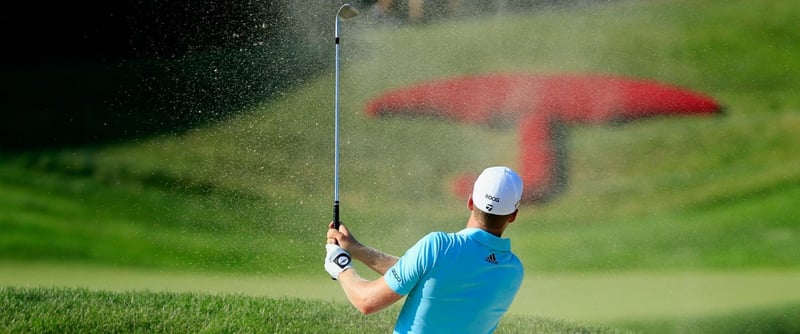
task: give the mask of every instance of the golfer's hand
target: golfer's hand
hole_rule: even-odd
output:
[[[338,244],[342,248],[353,254],[356,259],[358,259],[358,251],[362,246],[358,240],[351,234],[345,225],[341,222],[338,230],[334,229],[333,222],[330,222],[327,234],[327,243]]]
[[[352,260],[349,252],[348,252],[337,245],[328,243],[330,244],[326,244],[326,254],[324,266],[326,270],[333,279],[338,279],[340,273],[348,269],[352,268]]]

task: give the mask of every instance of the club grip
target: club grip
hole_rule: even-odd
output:
[[[334,201],[333,212],[333,220],[334,226],[333,224],[334,229],[338,229],[340,225],[340,216],[339,201]]]

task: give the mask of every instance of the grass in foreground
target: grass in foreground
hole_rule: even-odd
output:
[[[645,333],[654,334],[687,333],[800,333],[800,304],[765,308],[721,316],[701,318],[692,318],[630,323],[621,323],[620,326]]]
[[[231,332],[254,333],[386,333],[391,331],[398,311],[396,306],[373,315],[364,316],[345,303],[304,300],[300,299],[255,297],[240,295],[185,293],[115,292],[65,288],[20,288],[6,287],[0,290],[0,332],[53,333],[124,333],[135,332],[158,333],[210,333]],[[683,333],[800,333],[800,305],[794,304],[718,316],[618,323],[609,327],[589,326],[573,322],[518,315],[509,315],[503,318],[496,333],[621,333],[636,332],[660,334]]]
[[[392,330],[397,312],[396,308],[389,309],[374,315],[366,316],[360,314],[347,304],[293,299],[274,299],[234,295],[216,295],[189,293],[113,292],[90,291],[85,289],[20,288],[1,288],[0,293],[0,332],[112,333],[144,332],[149,333],[216,333],[225,332],[260,333],[386,333]],[[503,319],[496,333],[614,333],[619,331],[606,328],[594,328],[565,322],[517,316],[511,316]]]

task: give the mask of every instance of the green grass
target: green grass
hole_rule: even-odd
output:
[[[460,230],[466,218],[465,201],[450,194],[448,180],[462,171],[477,171],[490,164],[516,164],[517,134],[439,120],[367,119],[361,111],[367,101],[384,90],[443,76],[500,71],[549,72],[602,72],[650,78],[705,92],[728,106],[724,117],[651,119],[619,126],[572,127],[568,141],[570,182],[565,193],[549,204],[523,206],[518,220],[507,232],[529,273],[719,270],[795,270],[800,268],[800,208],[795,204],[800,195],[800,49],[795,44],[800,38],[796,23],[800,5],[791,1],[677,1],[623,2],[559,11],[448,22],[396,29],[357,20],[348,23],[342,85],[342,217],[363,241],[398,255],[429,230]],[[333,77],[325,76],[292,89],[279,98],[223,122],[181,133],[104,146],[1,156],[0,174],[0,259],[12,261],[40,260],[166,270],[242,272],[276,276],[319,274],[324,231],[331,212],[332,193]],[[771,320],[778,311],[754,311],[754,317]],[[484,145],[499,149],[478,156],[473,148]]]
[[[800,304],[781,305],[725,315],[703,318],[693,317],[660,321],[652,321],[645,323],[628,323],[620,325],[633,331],[656,334],[665,333],[684,333],[689,332],[704,333],[800,333],[800,325],[796,320],[800,315]]]
[[[44,333],[49,332],[74,333],[125,333],[138,332],[201,333],[237,332],[256,333],[346,333],[356,331],[360,333],[385,333],[391,330],[398,307],[370,316],[362,315],[345,303],[289,298],[268,298],[234,294],[147,292],[119,292],[69,288],[22,288],[0,287],[0,303],[5,306],[0,310],[0,331],[9,333],[18,332]],[[714,333],[734,332],[741,333],[794,333],[800,329],[796,320],[800,313],[800,304],[760,309],[754,312],[739,313],[703,318],[685,318],[661,321],[621,323],[617,329],[607,327],[589,326],[575,322],[509,314],[502,320],[496,333],[619,333],[632,332],[655,333],[680,333],[691,332]]]
[[[112,292],[78,289],[25,289],[0,287],[0,302],[4,306],[0,313],[0,331],[8,333],[18,332],[101,333],[230,333],[383,333],[390,332],[393,327],[397,308],[370,316],[361,315],[347,304],[286,298],[263,298],[232,294],[220,295],[192,293]],[[595,328],[569,322],[516,316],[511,316],[502,321],[496,333],[559,333],[570,332],[593,333],[615,333],[619,331],[599,327]]]
[[[83,289],[22,289],[6,288],[0,290],[5,311],[0,314],[0,331],[7,332],[115,333],[120,332],[201,333],[237,332],[260,333],[336,333],[363,327],[365,333],[376,333],[389,331],[391,322],[388,313],[374,317],[359,317],[354,309],[335,304],[294,299],[273,299],[250,297],[238,295],[223,295],[134,292],[124,293],[91,291]]]
[[[45,259],[142,267],[198,269],[225,271],[277,271],[290,269],[291,258],[281,257],[293,242],[298,241],[295,236],[276,233],[259,224],[265,223],[260,215],[281,211],[239,195],[219,196],[207,196],[116,180],[101,180],[91,177],[47,174],[3,166],[1,179],[4,186],[0,191],[0,224],[5,232],[0,240],[0,253],[4,258],[28,260]],[[271,252],[278,257],[266,259],[260,254]]]

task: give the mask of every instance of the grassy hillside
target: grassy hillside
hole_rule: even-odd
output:
[[[462,171],[477,171],[490,164],[516,164],[516,134],[434,120],[371,120],[360,112],[368,99],[386,89],[440,76],[497,71],[554,72],[600,72],[650,78],[705,92],[729,107],[725,117],[653,119],[615,127],[571,128],[568,151],[570,183],[565,194],[548,205],[523,207],[519,222],[508,231],[527,266],[538,271],[611,270],[634,268],[721,268],[798,267],[797,197],[800,192],[799,100],[797,32],[792,19],[800,7],[792,2],[667,2],[626,3],[397,29],[373,25],[366,20],[350,22],[346,33],[352,36],[343,47],[342,196],[344,218],[364,240],[397,253],[431,229],[455,230],[462,226],[465,215],[462,199],[451,196],[447,179]],[[328,76],[229,121],[205,128],[118,145],[3,157],[0,223],[7,232],[0,239],[0,257],[8,259],[55,259],[145,266],[269,272],[315,272],[324,225],[329,218],[332,188],[332,80]],[[506,149],[476,155],[471,148],[487,144]]]

